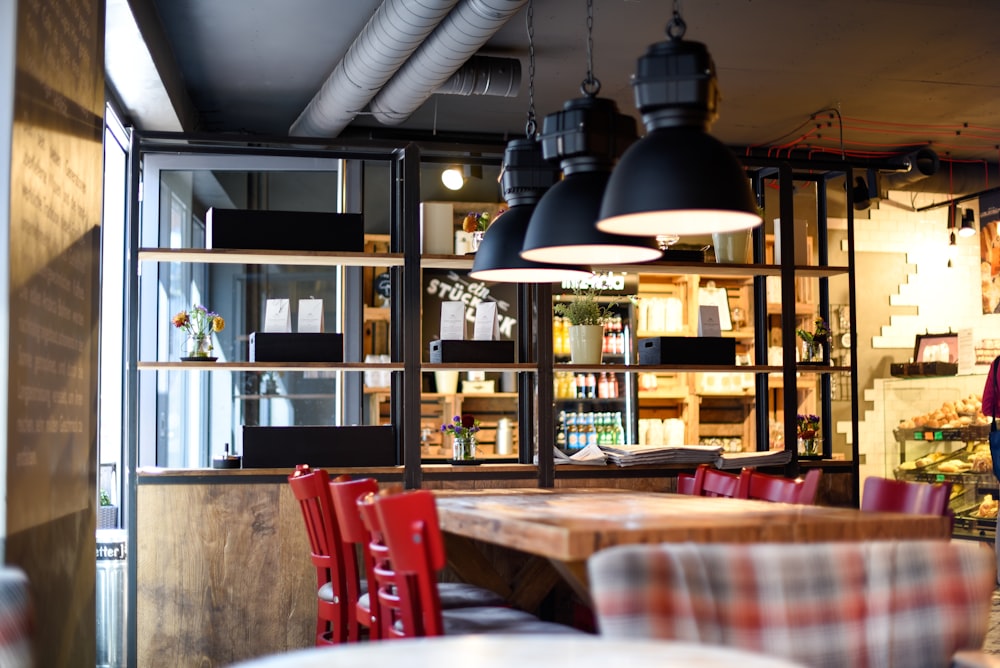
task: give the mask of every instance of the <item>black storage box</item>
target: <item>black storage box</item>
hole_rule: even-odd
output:
[[[514,342],[509,340],[497,341],[463,340],[435,340],[430,342],[430,363],[513,363],[515,359]]]
[[[722,337],[654,337],[639,339],[639,365],[675,364],[735,365],[735,339]]]
[[[292,426],[285,427],[243,426],[243,468],[293,468],[299,464],[308,464],[313,467],[362,467],[395,466],[397,462],[394,428],[390,426]]]
[[[941,362],[934,362],[912,363],[890,363],[890,375],[896,377],[914,377],[937,376],[948,376],[957,375],[958,367],[957,363]]]
[[[213,207],[208,210],[206,217],[206,230],[207,248],[216,249],[292,250],[299,251],[364,252],[364,222],[362,214],[260,210],[217,209]]]
[[[335,363],[343,361],[343,333],[274,333],[252,332],[249,339],[249,362],[331,362]]]

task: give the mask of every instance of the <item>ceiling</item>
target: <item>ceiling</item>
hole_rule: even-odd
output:
[[[679,3],[687,28],[685,38],[705,43],[714,58],[722,95],[721,114],[711,133],[740,152],[749,147],[774,154],[794,149],[861,160],[905,153],[915,147],[931,146],[947,166],[986,174],[984,163],[992,164],[993,182],[1000,181],[996,165],[1000,151],[1000,4],[994,0],[702,0]],[[109,17],[115,5],[128,2],[175,110],[179,128],[162,127],[142,114],[143,85],[118,83],[112,67],[114,35],[109,31],[109,77],[139,128],[284,136],[381,2],[372,0],[109,0]],[[383,127],[365,110],[339,136],[385,136],[401,131],[442,137],[494,135],[501,138],[523,136],[528,105],[528,39],[523,8],[485,43],[479,54],[519,58],[523,74],[518,97],[434,95],[396,129]],[[601,84],[600,96],[614,99],[622,112],[636,115],[629,78],[647,45],[661,40],[673,5],[665,0],[594,0],[593,68]],[[535,107],[539,119],[580,94],[580,86],[587,72],[585,0],[533,0],[534,51],[536,56]]]

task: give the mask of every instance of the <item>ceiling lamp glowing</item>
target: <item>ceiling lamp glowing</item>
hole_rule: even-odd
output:
[[[520,252],[531,216],[539,199],[558,178],[558,167],[543,159],[538,142],[530,137],[509,141],[505,150],[504,165],[501,177],[502,194],[510,209],[495,219],[488,228],[475,255],[473,267],[469,275],[476,280],[512,283],[540,283],[589,278],[593,272],[581,267],[536,262],[522,258]]]
[[[633,82],[636,103],[648,133],[627,150],[612,173],[602,204],[597,228],[607,232],[640,236],[705,234],[749,229],[761,223],[744,169],[731,150],[709,134],[708,130],[718,115],[719,94],[714,64],[704,44],[682,40],[686,26],[676,10],[666,29],[668,40],[651,45],[639,60]]]

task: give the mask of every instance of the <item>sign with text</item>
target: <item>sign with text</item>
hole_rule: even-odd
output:
[[[470,279],[466,273],[449,270],[423,270],[422,324],[422,353],[424,361],[428,361],[430,340],[443,338],[441,328],[441,305],[446,302],[461,302],[464,309],[464,322],[475,325],[477,307],[484,302],[496,302],[497,329],[500,340],[516,340],[517,331],[516,284],[490,283]]]

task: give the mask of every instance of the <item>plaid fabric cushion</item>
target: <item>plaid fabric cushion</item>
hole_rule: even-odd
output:
[[[934,541],[802,543],[798,544],[676,544],[619,546],[594,554],[588,566],[599,631],[607,636],[675,639],[743,648],[795,660],[810,666],[897,666],[906,668],[947,666],[954,651],[980,648],[985,636],[994,581],[992,552],[974,543]]]

